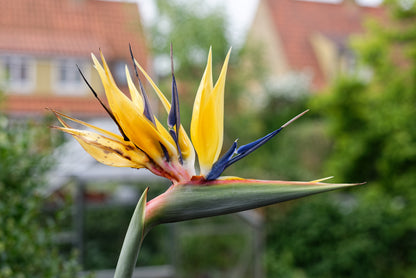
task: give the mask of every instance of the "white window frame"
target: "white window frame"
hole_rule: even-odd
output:
[[[59,95],[76,96],[82,96],[87,94],[87,86],[77,68],[77,64],[88,81],[90,74],[90,69],[86,59],[69,57],[61,57],[55,59],[53,63],[52,77],[53,87],[54,91]],[[62,74],[66,75],[64,78]]]
[[[34,90],[36,82],[36,62],[34,58],[27,55],[9,54],[2,54],[0,57],[0,71],[1,81],[4,85],[5,91],[14,93],[19,94],[26,94],[31,92]],[[26,77],[22,79],[22,70],[26,70]],[[9,62],[9,71],[6,67]]]

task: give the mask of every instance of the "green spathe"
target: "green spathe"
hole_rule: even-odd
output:
[[[208,182],[195,181],[194,183],[181,184],[173,186],[163,194],[150,201],[146,207],[145,226],[146,232],[153,226],[158,224],[183,221],[193,219],[220,215],[252,209],[319,193],[346,187],[350,187],[357,184],[333,184],[313,182],[295,182],[240,179],[227,179]]]

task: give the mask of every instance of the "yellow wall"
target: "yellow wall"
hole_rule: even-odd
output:
[[[44,59],[40,59],[36,60],[36,78],[34,94],[39,94],[46,95],[53,94],[52,89],[51,83],[52,81],[51,68],[52,68],[50,60]]]
[[[319,65],[323,72],[326,80],[331,80],[336,77],[339,72],[339,56],[337,46],[331,40],[319,33],[316,33],[311,36],[311,42],[318,61]]]
[[[69,91],[65,93],[64,91],[60,91],[59,87],[55,84],[56,72],[56,68],[55,64],[56,62],[56,58],[48,57],[43,57],[39,58],[35,58],[34,66],[36,70],[35,77],[35,86],[32,91],[32,94],[37,95],[65,95],[69,96],[73,95],[80,96],[87,96],[90,92],[88,86],[85,84],[73,94]],[[81,66],[83,72],[88,81],[92,86],[93,88],[97,88],[97,91],[101,91],[102,86],[95,69],[93,67],[89,60],[85,59],[86,66],[83,67]],[[74,69],[75,74],[79,74],[77,69],[74,65]]]
[[[265,2],[260,0],[255,17],[253,21],[247,37],[247,44],[254,43],[259,44],[263,52],[264,61],[265,65],[268,69],[271,76],[277,76],[288,72],[290,69],[287,62],[280,37],[277,30],[275,30],[274,23],[267,6]]]

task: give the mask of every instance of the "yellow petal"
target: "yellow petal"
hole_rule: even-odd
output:
[[[111,138],[112,139],[119,141],[123,141],[123,137],[119,135],[114,133],[100,128],[93,125],[87,123],[83,121],[73,118],[64,114],[54,110],[50,110],[56,115],[57,118],[64,127],[70,128],[72,127],[62,120],[64,119],[60,118],[63,117],[82,125],[83,125],[92,129]]]
[[[182,125],[181,126],[179,132],[179,144],[184,160],[188,160],[189,164],[192,164],[192,168],[194,163],[195,155],[194,149],[190,140]],[[138,68],[142,73],[155,91],[158,97],[162,103],[167,113],[169,113],[171,108],[171,104],[165,96],[151,78],[136,60],[135,59],[135,63]]]
[[[143,168],[149,163],[149,159],[146,154],[145,154],[134,146],[131,142],[122,141],[118,141],[93,132],[63,127],[56,127],[56,128],[74,136],[74,137],[84,149],[87,152],[98,161],[104,164],[117,167],[122,167]]]
[[[193,127],[198,124],[197,123],[199,119],[201,104],[202,103],[206,101],[211,92],[213,88],[212,73],[212,52],[211,48],[210,48],[208,56],[207,66],[206,67],[200,84],[195,98],[193,109],[193,113],[191,127],[191,132],[192,134],[192,129],[197,129]]]
[[[143,114],[144,108],[144,103],[142,95],[139,92],[134,84],[134,82],[132,81],[127,65],[125,68],[125,72],[130,93],[132,101],[136,106],[140,114]]]
[[[137,89],[130,77],[130,76],[127,66],[126,68],[126,74],[129,88],[133,103],[135,103],[138,107],[140,110],[142,114],[144,110],[144,104],[142,96]],[[171,137],[169,133],[164,127],[158,120],[159,119],[155,118],[156,128],[161,134],[161,136],[165,138],[169,138]]]
[[[213,89],[212,82],[212,61],[211,48],[210,50],[206,68],[199,87],[194,104],[191,125],[191,138],[196,151],[197,152],[202,175],[206,175],[218,158],[222,149],[223,139],[224,100],[224,92],[226,73],[231,49],[227,55],[218,80]]]
[[[101,55],[103,67],[98,61],[93,54],[93,61],[103,84],[109,105],[117,121],[126,135],[135,145],[146,153],[150,157],[159,164],[163,163],[164,154],[162,149],[161,144],[165,147],[171,157],[174,158],[178,157],[177,151],[173,139],[169,136],[163,136],[163,134],[167,134],[167,131],[161,134],[155,126],[141,113],[137,109],[135,104],[125,95],[119,89],[115,83],[103,56]]]

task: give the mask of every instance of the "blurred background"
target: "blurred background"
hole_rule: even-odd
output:
[[[189,127],[194,96],[204,69],[209,48],[213,49],[214,79],[218,75],[227,51],[233,46],[227,78],[225,97],[225,150],[238,137],[241,144],[254,140],[279,127],[289,119],[309,107],[311,111],[249,157],[228,168],[224,175],[237,175],[250,178],[294,180],[311,180],[334,175],[333,182],[367,182],[364,186],[310,197],[248,212],[157,227],[146,239],[137,264],[136,277],[257,277],[416,277],[416,57],[416,5],[414,0],[318,0],[171,1],[16,0],[0,2],[0,277],[111,277],[131,214],[142,191],[149,186],[150,199],[167,189],[169,183],[142,170],[121,169],[104,166],[90,158],[75,141],[49,128],[56,123],[48,107],[107,129],[116,130],[78,73],[77,65],[102,98],[103,92],[89,55],[102,50],[120,87],[125,90],[124,65],[131,67],[128,46],[130,42],[135,57],[158,83],[166,95],[170,95],[170,67],[169,46],[173,44],[175,71],[181,102],[181,118],[185,127]],[[161,110],[154,97],[151,107]],[[153,98],[151,88],[147,86],[149,96]]]

